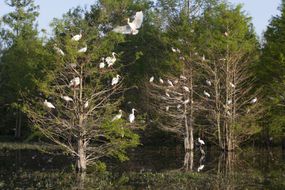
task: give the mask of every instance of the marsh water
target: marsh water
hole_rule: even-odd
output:
[[[285,155],[281,148],[263,149],[254,148],[249,148],[233,153],[225,154],[215,149],[205,148],[206,154],[203,158],[198,150],[191,154],[185,155],[182,147],[140,147],[129,151],[130,159],[131,160],[121,163],[111,159],[106,161],[108,166],[106,172],[100,172],[88,171],[86,175],[77,175],[74,171],[71,159],[61,153],[53,154],[41,150],[19,149],[15,148],[11,149],[0,146],[0,189],[285,189]]]

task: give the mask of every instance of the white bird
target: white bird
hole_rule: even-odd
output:
[[[89,104],[89,101],[86,101],[84,105],[84,108],[88,108]]]
[[[227,38],[228,34],[229,36],[228,32],[224,32],[224,34]]]
[[[202,57],[202,61],[205,61],[206,59],[204,54]]]
[[[165,94],[166,96],[170,98],[170,94],[168,93],[169,91],[169,89],[166,89]]]
[[[76,68],[77,66],[77,64],[75,63],[70,63],[70,67],[72,68]]]
[[[115,31],[113,32],[124,34],[130,34],[134,35],[138,34],[139,31],[137,30],[141,27],[143,20],[143,12],[141,11],[138,12],[137,11],[134,19],[131,23],[129,18],[128,17],[127,24],[127,25],[122,26],[118,26],[112,30]]]
[[[48,107],[48,108],[55,109],[55,106],[51,103],[46,100],[44,101],[44,105]]]
[[[177,109],[180,109],[181,108],[181,104],[178,104],[177,107]]]
[[[166,106],[166,111],[169,111],[169,106]]]
[[[188,99],[183,102],[183,104],[188,104],[190,101],[189,97]]]
[[[78,50],[78,53],[85,53],[87,50],[87,44],[86,46]]]
[[[132,111],[132,112],[129,116],[129,122],[132,123],[133,123],[135,119],[135,116],[134,111],[137,110],[133,108]]]
[[[181,87],[187,92],[190,92],[190,89],[186,86]]]
[[[176,53],[177,52],[175,48],[171,47],[172,52]]]
[[[67,96],[61,96],[61,98],[67,102],[73,101],[73,99],[71,97]]]
[[[212,85],[211,81],[207,79],[206,82],[207,85],[211,86]]]
[[[116,61],[116,56],[115,58],[116,53],[114,52],[112,52],[112,57],[109,56],[108,58],[107,56],[105,60],[108,65],[108,67],[112,66]]]
[[[232,88],[235,88],[235,85],[231,82],[229,83]]]
[[[99,68],[102,69],[105,67],[105,58],[103,58],[105,57],[101,58],[101,62],[99,64]]]
[[[114,116],[112,120],[110,121],[114,121],[120,119],[122,116],[122,110],[120,109],[118,114]]]
[[[113,78],[111,82],[111,84],[112,86],[117,84],[119,81],[120,75],[117,74],[116,77]]]
[[[198,141],[200,144],[201,145],[205,145],[205,143],[202,139],[201,140],[199,136]]]
[[[71,40],[74,41],[79,41],[82,37],[82,33],[80,31],[80,34],[78,34],[72,37]]]
[[[249,102],[252,104],[253,104],[257,102],[257,97],[256,97]]]
[[[180,49],[176,48],[176,51],[179,53],[181,53]]]
[[[169,80],[167,80],[167,82],[172,88],[174,86],[172,82]]]
[[[173,84],[178,84],[179,80],[177,79],[175,80],[174,80]]]
[[[210,98],[210,94],[204,90],[204,92],[203,92],[205,96],[208,96],[206,97]]]
[[[55,44],[54,47],[55,51],[59,54],[63,56],[66,54],[58,47],[57,48],[57,44]]]
[[[231,104],[232,102],[232,100],[228,100],[227,103],[227,104]]]
[[[80,78],[78,77],[76,77],[70,81],[69,86],[70,87],[74,87],[74,88],[80,84]]]
[[[188,80],[187,79],[185,76],[181,75],[180,74],[180,79],[184,80]]]
[[[200,172],[202,169],[203,171],[204,165],[200,165],[197,170],[197,172]]]
[[[154,77],[152,76],[149,80],[150,84],[151,83],[154,81]]]
[[[164,83],[163,79],[159,78],[159,81],[162,85]]]

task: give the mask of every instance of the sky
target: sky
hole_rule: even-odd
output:
[[[228,1],[234,4],[240,3],[244,5],[244,10],[248,15],[252,17],[252,21],[255,27],[257,34],[261,37],[263,32],[268,24],[271,18],[279,13],[278,9],[277,9],[281,2],[281,0],[230,0]],[[84,7],[93,4],[97,0],[35,0],[35,3],[40,6],[40,15],[38,19],[39,29],[47,29],[49,32],[49,24],[53,18],[61,18],[62,14],[66,12],[71,8],[73,8],[79,5]],[[5,5],[4,0],[0,0],[0,16],[10,11],[8,7]]]

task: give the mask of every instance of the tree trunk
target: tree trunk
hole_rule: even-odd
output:
[[[80,137],[79,136],[78,143],[78,151],[77,164],[77,168],[79,172],[85,172],[86,170],[87,165],[86,154],[86,147],[84,143],[82,138]]]

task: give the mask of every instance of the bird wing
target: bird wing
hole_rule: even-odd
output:
[[[134,23],[134,25],[137,29],[141,27],[143,20],[143,12],[141,11],[137,12],[136,13],[135,18],[132,23],[133,25]]]
[[[112,31],[117,33],[126,34],[131,34],[131,29],[129,25],[124,25],[126,26],[119,26],[115,27]]]

